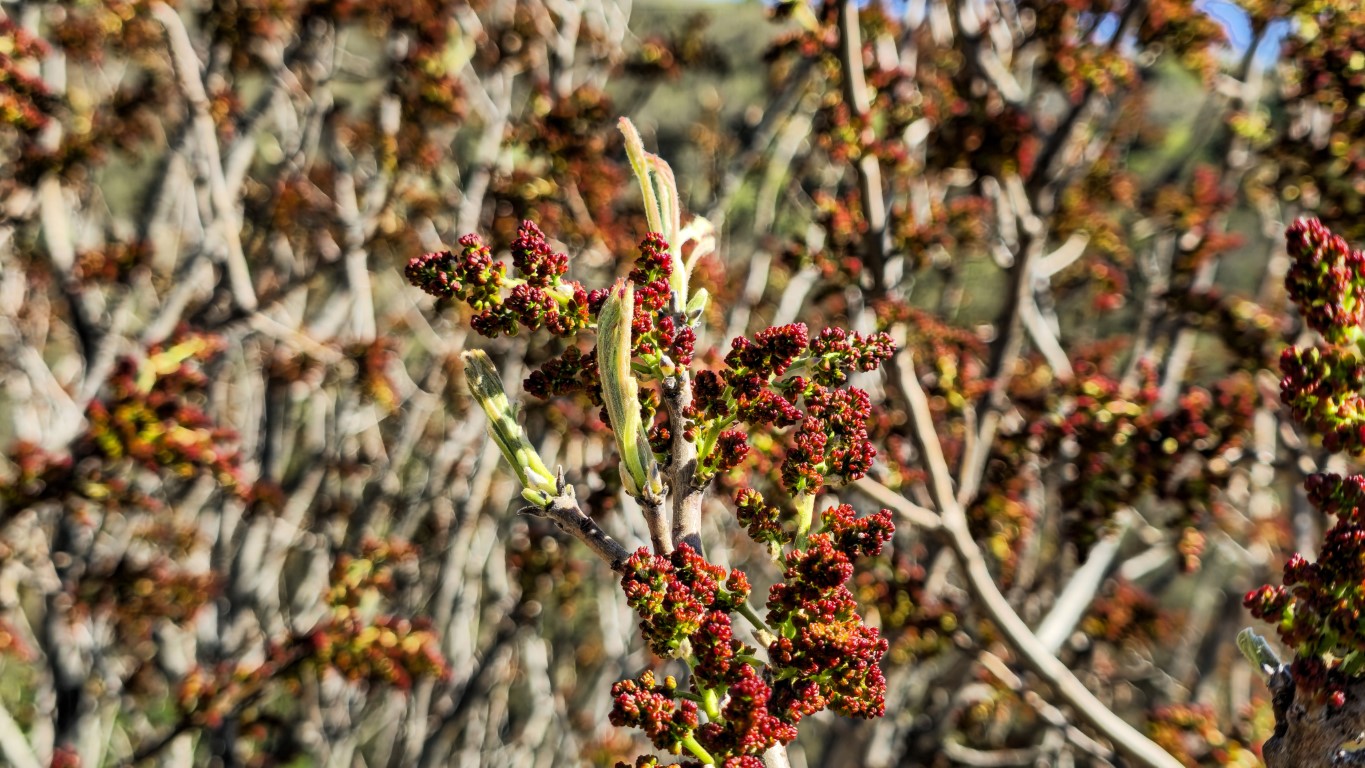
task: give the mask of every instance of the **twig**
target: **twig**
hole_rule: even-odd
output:
[[[153,2],[150,7],[151,13],[166,30],[170,53],[175,65],[182,94],[194,112],[194,131],[199,150],[207,166],[210,197],[214,212],[214,219],[227,250],[226,265],[233,300],[239,308],[248,312],[256,309],[257,301],[240,238],[240,228],[225,176],[215,126],[209,111],[210,105],[201,78],[199,64],[187,31],[178,14],[163,2]]]
[[[857,163],[863,213],[866,225],[862,247],[863,255],[873,282],[874,297],[884,291],[885,267],[887,259],[886,227],[887,217],[880,168],[876,155],[866,150]],[[844,100],[855,122],[866,121],[870,108],[870,99],[863,70],[861,32],[858,21],[858,4],[856,0],[845,0],[840,7],[838,23],[840,42],[839,56],[841,68]],[[872,146],[871,135],[864,137],[863,146]]]
[[[941,521],[938,514],[907,499],[876,480],[866,477],[853,482],[849,487],[875,503],[894,512],[897,518],[928,532],[934,532],[941,528]]]
[[[1132,528],[1133,514],[1124,512],[1119,530],[1104,538],[1092,548],[1084,565],[1073,575],[1047,615],[1039,625],[1035,633],[1041,645],[1055,654],[1083,617],[1111,570],[1124,540]]]
[[[39,761],[19,726],[6,707],[0,704],[0,752],[13,768],[41,768]]]
[[[579,540],[606,562],[614,571],[623,572],[625,560],[631,555],[628,550],[604,531],[594,520],[586,515],[573,495],[562,493],[552,499],[547,508],[529,507],[525,510],[532,515],[550,520],[557,528]]]
[[[1094,740],[1070,723],[1062,712],[1042,698],[1036,691],[1028,689],[1018,675],[1014,673],[1004,661],[997,656],[987,651],[981,651],[977,657],[978,663],[1000,682],[1023,698],[1041,717],[1054,727],[1061,729],[1068,741],[1083,751],[1108,764],[1114,755],[1112,750]]]
[[[671,538],[674,546],[686,544],[699,553],[703,551],[700,537],[701,509],[708,483],[698,485],[695,480],[698,463],[696,442],[686,438],[687,426],[683,408],[692,401],[690,373],[684,369],[675,378],[672,386],[664,386],[664,397],[668,410],[673,439],[672,452],[672,463],[669,468],[670,490],[673,505]]]
[[[981,750],[966,746],[959,738],[948,737],[943,743],[943,753],[952,762],[977,768],[1005,768],[1009,766],[1022,766],[1032,764],[1042,756],[1043,751],[1041,747],[1009,748],[994,750]]]
[[[899,385],[910,407],[911,431],[925,468],[930,476],[929,490],[941,513],[944,534],[967,581],[969,591],[1012,649],[1026,665],[1047,682],[1089,724],[1113,742],[1119,751],[1137,763],[1152,768],[1179,768],[1180,763],[1105,706],[1044,646],[1012,608],[995,583],[984,554],[972,536],[964,510],[953,491],[950,473],[938,438],[935,433],[928,401],[915,374],[910,353],[905,349],[898,357]]]

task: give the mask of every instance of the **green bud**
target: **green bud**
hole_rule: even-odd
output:
[[[662,498],[662,480],[647,438],[638,400],[638,384],[631,369],[631,322],[634,310],[633,288],[627,281],[617,280],[598,316],[598,359],[603,401],[609,417],[621,459],[623,485],[632,495],[656,502]]]
[[[1278,656],[1266,640],[1249,627],[1240,631],[1236,639],[1237,646],[1246,659],[1254,665],[1263,676],[1267,676],[1282,665]]]
[[[548,506],[552,498],[539,490],[528,488],[524,488],[521,494],[522,498],[535,506],[543,508]]]
[[[705,309],[709,300],[709,292],[704,288],[700,288],[689,300],[686,307],[686,318],[688,323],[694,325],[700,320],[701,316]]]
[[[544,507],[558,492],[557,478],[550,471],[527,438],[523,429],[516,419],[515,412],[506,394],[496,369],[487,354],[479,350],[462,352],[466,378],[471,393],[481,406],[488,418],[488,431],[515,472],[524,488],[523,495],[529,502]]]

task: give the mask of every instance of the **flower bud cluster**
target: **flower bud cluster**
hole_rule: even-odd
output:
[[[118,362],[107,383],[108,396],[92,401],[87,410],[88,430],[75,447],[75,453],[96,455],[113,462],[127,457],[152,470],[161,468],[176,476],[187,477],[202,473],[212,474],[226,488],[239,485],[239,457],[234,445],[235,433],[218,425],[196,404],[209,381],[198,365],[221,351],[221,340],[197,335],[165,348],[153,348],[144,362],[125,357]]]
[[[1171,527],[1180,528],[1196,525],[1214,508],[1219,488],[1226,483],[1232,459],[1248,437],[1255,405],[1255,390],[1247,377],[1234,377],[1217,384],[1213,391],[1190,386],[1169,411],[1160,407],[1156,371],[1145,367],[1139,387],[1129,389],[1095,363],[1077,363],[1077,376],[1064,402],[1040,402],[1027,432],[1044,455],[1074,455],[1075,469],[1061,489],[1064,508],[1070,512],[1068,523],[1081,541],[1090,541],[1116,508],[1132,504],[1148,493],[1178,506]],[[1196,566],[1198,551],[1187,552],[1186,567]]]
[[[250,727],[265,708],[242,709],[242,704],[256,698],[265,686],[280,684],[297,692],[306,675],[336,674],[349,681],[407,691],[418,678],[447,679],[451,669],[440,651],[439,638],[424,619],[410,620],[377,612],[377,607],[404,582],[403,571],[416,567],[418,551],[401,541],[366,539],[357,554],[337,557],[323,602],[331,609],[311,631],[291,633],[266,645],[264,658],[253,664],[222,663],[215,667],[195,667],[185,676],[177,693],[176,704],[186,722],[216,728],[226,717],[235,716],[242,727]]]
[[[415,583],[418,550],[404,541],[366,539],[358,555],[341,555],[336,558],[325,600],[332,610],[328,621],[301,640],[309,650],[308,658],[323,669],[332,669],[351,681],[367,680],[407,690],[415,679],[426,677],[444,678],[450,671],[440,649],[439,639],[423,619],[414,621],[387,615],[374,615],[373,605],[381,598],[391,596],[406,583]]]
[[[493,338],[502,334],[515,335],[523,326],[532,332],[543,327],[558,336],[570,336],[587,327],[605,293],[592,296],[579,283],[563,279],[567,266],[567,257],[553,251],[534,222],[524,221],[511,247],[514,268],[519,276],[509,276],[504,262],[493,260],[489,249],[477,235],[469,234],[460,239],[461,252],[444,251],[426,254],[409,262],[404,273],[410,282],[436,298],[463,300],[476,312],[470,324],[481,334]]]
[[[154,253],[151,242],[145,240],[134,240],[130,242],[118,242],[79,252],[72,267],[72,277],[85,286],[127,284],[133,273],[150,262]]]
[[[635,286],[635,312],[632,325],[634,352],[645,360],[646,365],[666,376],[671,374],[664,367],[690,365],[694,357],[695,331],[671,311],[672,297],[670,281],[673,271],[673,262],[668,243],[657,233],[649,233],[640,244],[638,257],[628,277]]]
[[[10,18],[0,19],[0,44],[4,47],[5,55],[0,58],[0,81],[5,85],[0,91],[0,122],[28,134],[37,134],[48,122],[57,101],[40,78],[36,76],[32,67],[47,56],[49,50],[46,44],[26,31]]]
[[[911,211],[905,210],[892,214],[892,236],[897,252],[913,255],[918,261],[925,262],[934,257],[946,258],[949,254],[981,252],[989,245],[989,223],[997,215],[991,201],[984,196],[968,195],[954,198],[946,202],[935,200],[930,203],[928,221],[919,221]]]
[[[1241,122],[1244,132],[1269,145],[1266,151],[1268,166],[1280,169],[1274,184],[1281,198],[1295,207],[1309,208],[1349,241],[1360,242],[1365,236],[1365,223],[1360,215],[1363,191],[1354,183],[1365,164],[1365,81],[1360,75],[1357,56],[1365,47],[1365,9],[1356,3],[1339,4],[1292,0],[1277,2],[1266,0],[1249,5],[1259,22],[1279,14],[1295,16],[1303,20],[1284,41],[1279,61],[1283,62],[1282,96],[1286,109],[1267,119],[1250,108]]]
[[[1253,750],[1220,729],[1218,716],[1211,706],[1198,704],[1173,704],[1161,707],[1151,713],[1147,728],[1148,734],[1155,742],[1183,764],[1192,768],[1203,766],[1257,766],[1262,764]]]
[[[921,551],[911,557],[907,552],[893,552],[888,562],[882,562],[856,575],[854,591],[860,603],[874,605],[880,618],[882,633],[890,644],[886,656],[893,664],[901,665],[935,657],[953,647],[952,635],[959,627],[958,613],[963,609],[952,597],[933,594],[932,585],[928,585],[929,574],[921,560],[928,555]]]
[[[681,751],[685,740],[691,738],[701,723],[697,704],[689,700],[675,701],[677,682],[671,675],[658,684],[652,671],[645,671],[637,679],[619,681],[612,686],[613,705],[608,720],[617,727],[632,727],[641,729],[657,749],[677,754]]]
[[[1093,638],[1117,644],[1130,642],[1151,646],[1170,633],[1172,620],[1151,595],[1132,583],[1119,580],[1107,593],[1097,598],[1080,626],[1081,631]]]
[[[780,458],[783,484],[794,500],[793,526],[752,488],[735,497],[740,521],[784,566],[783,581],[770,590],[767,627],[748,603],[751,588],[744,572],[710,564],[687,540],[639,550],[615,565],[627,603],[636,612],[642,637],[655,655],[688,663],[687,692],[649,672],[614,685],[611,723],[640,728],[658,749],[694,758],[699,765],[759,768],[764,751],[794,739],[800,719],[826,708],[851,716],[874,717],[884,713],[886,684],[879,665],[889,646],[876,629],[865,626],[849,584],[858,558],[878,555],[893,533],[890,511],[859,518],[847,504],[825,510],[817,532],[809,536],[815,494],[829,483],[863,477],[876,454],[867,429],[874,412],[867,392],[848,385],[854,374],[875,371],[896,352],[889,334],[825,330],[813,336],[803,323],[772,327],[734,340],[720,367],[690,375],[696,337],[693,326],[705,313],[707,292],[688,293],[680,252],[655,232],[643,238],[629,278],[591,294],[564,278],[569,260],[549,247],[538,227],[524,222],[511,246],[511,271],[474,235],[461,240],[462,251],[426,255],[408,264],[407,279],[435,296],[469,304],[477,330],[490,336],[543,327],[571,341],[564,352],[531,374],[525,389],[544,398],[580,391],[601,406],[618,443],[620,489],[659,510],[672,494],[703,490],[716,474],[734,469],[750,454],[756,437],[765,459]],[[395,588],[403,553],[365,550],[359,558],[341,560],[328,601],[335,615],[315,641],[326,663],[356,677],[389,675],[401,683],[424,669],[406,665],[412,655],[375,657],[376,648],[426,649],[420,628],[390,626],[384,616],[366,620],[373,604],[359,597]],[[542,474],[513,419],[493,370],[473,376],[465,376],[489,414],[508,460],[526,479]],[[643,190],[659,207],[646,212],[652,222],[677,228],[673,198],[646,173]],[[670,454],[681,441],[697,446],[692,489],[671,487],[689,481],[670,464]],[[732,620],[739,613],[752,623],[769,660],[738,637]],[[651,160],[627,130],[628,149],[638,174]],[[679,234],[685,247],[707,248],[704,221],[690,234]],[[572,342],[577,333],[595,326],[598,346],[590,351]],[[775,445],[778,430],[786,430],[786,452]],[[332,628],[350,632],[354,642],[345,645]],[[654,421],[667,403],[669,420]]]
[[[877,717],[885,710],[885,681],[879,664],[888,647],[877,631],[864,625],[848,586],[855,559],[879,555],[894,531],[889,510],[861,518],[846,504],[823,511],[821,530],[785,556],[783,581],[770,589],[767,619],[775,634],[768,647],[769,665],[761,671],[752,649],[735,637],[730,615],[743,607],[750,589],[743,571],[730,572],[711,564],[685,544],[666,557],[639,550],[624,565],[623,587],[628,601],[641,617],[641,630],[652,651],[661,656],[685,656],[692,669],[692,696],[680,696],[671,677],[660,687],[651,673],[615,685],[612,724],[640,727],[658,748],[676,754],[685,748],[704,761],[722,765],[747,765],[737,758],[756,757],[774,745],[791,741],[802,718],[828,707],[849,716]],[[778,548],[794,539],[782,531],[776,509],[766,504],[760,494],[748,488],[737,495],[740,518],[748,520],[756,539]]]
[[[641,616],[640,629],[652,651],[661,657],[670,658],[678,654],[681,648],[703,624],[709,613],[716,612],[726,615],[747,600],[750,588],[745,574],[737,569],[726,576],[724,569],[709,563],[688,545],[682,544],[669,555],[654,555],[644,548],[639,549],[625,563],[622,585],[628,604]]]
[[[119,633],[119,637],[131,642],[135,640],[150,641],[158,624],[163,621],[182,626],[191,620],[201,607],[216,596],[218,579],[212,573],[190,573],[180,568],[168,558],[159,558],[143,565],[126,559],[107,567],[103,566],[82,575],[75,589],[80,604],[101,615]]]
[[[388,685],[400,690],[410,690],[414,680],[424,678],[445,679],[449,674],[449,666],[441,652],[439,638],[426,622],[387,616],[379,616],[368,622],[353,614],[337,615],[333,622],[310,636],[313,651],[312,660],[322,667],[332,669],[348,680]]]
[[[638,257],[628,277],[633,290],[634,309],[631,318],[631,357],[638,357],[651,372],[661,377],[673,376],[679,368],[689,366],[694,358],[695,330],[673,311],[669,280],[673,267],[668,244],[656,233],[650,233],[640,244]],[[601,404],[601,379],[596,348],[587,352],[571,345],[564,353],[544,363],[526,379],[525,387],[528,392],[544,399],[582,393],[594,404]],[[587,293],[587,314],[580,328],[591,326],[609,294],[604,289]],[[523,230],[534,224],[523,223]]]
[[[1361,396],[1365,383],[1365,369],[1356,353],[1343,347],[1288,347],[1281,356],[1281,399],[1290,410],[1293,417],[1311,432],[1321,436],[1324,446],[1331,451],[1346,451],[1356,455],[1365,451],[1365,397]]]
[[[1215,287],[1206,289],[1187,291],[1171,297],[1174,306],[1180,310],[1184,319],[1191,325],[1219,339],[1239,359],[1238,367],[1247,370],[1270,369],[1276,360],[1285,325],[1284,316],[1267,310],[1255,301],[1224,294]]]
[[[736,493],[735,499],[737,519],[744,526],[750,538],[756,542],[767,545],[775,551],[792,542],[795,537],[782,526],[782,512],[777,507],[767,504],[762,494],[751,488],[743,488]]]
[[[1254,616],[1275,625],[1281,639],[1295,650],[1294,673],[1298,688],[1318,691],[1339,707],[1345,700],[1343,681],[1365,675],[1365,622],[1361,622],[1362,600],[1361,584],[1365,582],[1365,524],[1359,506],[1365,498],[1365,475],[1318,474],[1304,483],[1309,499],[1322,513],[1336,517],[1335,526],[1325,534],[1316,563],[1297,553],[1284,564],[1282,585],[1265,585],[1246,593],[1244,604]],[[1289,252],[1295,261],[1286,279],[1287,288],[1309,324],[1326,339],[1327,345],[1288,349],[1282,358],[1282,399],[1307,431],[1320,435],[1329,450],[1365,451],[1360,389],[1365,385],[1365,360],[1345,344],[1359,341],[1365,267],[1365,258],[1316,221],[1300,220],[1288,229]]]
[[[1321,334],[1330,344],[1348,344],[1360,339],[1362,325],[1365,321],[1365,253],[1350,248],[1344,239],[1334,234],[1317,220],[1304,218],[1295,222],[1287,231],[1287,242],[1291,265],[1285,279],[1285,285],[1291,300],[1295,302],[1309,327]]]
[[[796,738],[797,730],[793,720],[773,714],[771,699],[774,691],[749,664],[739,668],[743,676],[728,687],[728,698],[721,711],[721,719],[704,724],[699,733],[700,741],[709,751],[727,758],[745,757],[756,758],[774,745],[788,743]]]
[[[651,555],[643,548],[627,561],[622,585],[629,603],[641,617],[641,630],[652,651],[661,656],[684,655],[692,667],[692,690],[706,705],[707,722],[702,724],[696,703],[678,696],[676,682],[669,676],[660,687],[649,672],[634,680],[619,681],[613,688],[612,724],[641,728],[657,748],[678,754],[684,747],[707,762],[759,755],[776,744],[789,742],[796,737],[795,722],[783,718],[770,704],[773,690],[754,665],[754,650],[735,638],[730,615],[746,602],[750,588],[744,573],[737,570],[727,575],[684,544],[668,556]],[[845,538],[856,539],[857,533],[845,532]]]
[[[811,339],[805,324],[798,323],[764,329],[751,338],[735,338],[722,371],[699,371],[694,386],[694,401],[687,414],[702,434],[698,452],[706,475],[737,465],[732,455],[717,450],[721,436],[729,426],[742,421],[752,428],[764,426],[779,428],[794,426],[781,467],[783,486],[792,494],[815,494],[834,478],[847,483],[864,476],[876,454],[866,428],[873,412],[867,393],[855,387],[843,387],[852,371],[874,371],[895,352],[893,343],[885,332],[867,336],[829,328]],[[740,433],[731,433],[730,442],[737,445]]]
[[[779,633],[768,649],[775,676],[776,701],[794,723],[803,715],[827,706],[845,716],[878,717],[884,712],[886,684],[879,664],[889,645],[876,629],[866,626],[858,613],[856,601],[846,585],[853,574],[853,559],[878,555],[894,530],[888,510],[860,519],[847,504],[826,509],[821,516],[822,530],[808,538],[805,550],[793,550],[785,559],[784,581],[773,586],[769,592],[767,621]]]
[[[201,406],[208,380],[201,368],[221,350],[221,341],[213,337],[195,335],[148,349],[145,359],[122,358],[117,361],[101,395],[86,407],[87,428],[73,440],[69,454],[49,452],[29,443],[19,443],[8,456],[14,472],[0,482],[0,501],[5,502],[0,523],[25,509],[45,502],[58,501],[74,511],[89,507],[157,510],[161,502],[130,475],[127,464],[158,475],[162,482],[208,476],[230,491],[246,497],[251,489],[242,481],[235,433],[218,425]]]
[[[1365,526],[1354,519],[1356,515],[1348,514],[1326,534],[1317,562],[1310,562],[1300,554],[1295,554],[1285,563],[1282,586],[1263,586],[1248,593],[1244,602],[1253,615],[1276,625],[1284,642],[1295,648],[1300,657],[1319,657],[1336,659],[1332,665],[1348,675],[1355,676],[1365,672],[1365,660],[1359,650],[1365,647],[1365,624],[1361,623],[1358,585],[1365,581],[1365,566],[1359,554],[1365,550]]]

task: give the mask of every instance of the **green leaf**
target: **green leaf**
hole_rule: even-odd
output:
[[[524,488],[523,497],[532,503],[544,506],[558,493],[557,481],[529,441],[522,426],[517,422],[514,409],[506,394],[496,368],[487,354],[480,350],[462,352],[467,383],[471,393],[488,417],[488,432],[497,444],[507,462],[512,466]]]
[[[633,286],[625,280],[617,280],[598,315],[598,359],[603,401],[614,433],[621,458],[623,483],[633,495],[655,501],[662,497],[662,480],[649,444],[642,417],[638,397],[639,387],[631,368],[632,337],[631,326],[634,310]]]

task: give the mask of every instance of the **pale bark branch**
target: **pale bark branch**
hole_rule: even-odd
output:
[[[166,30],[170,52],[175,65],[182,94],[194,114],[193,124],[195,139],[207,170],[214,221],[226,250],[225,265],[234,302],[241,310],[249,312],[257,308],[257,300],[240,238],[240,225],[226,179],[215,125],[209,111],[210,105],[203,83],[198,59],[184,24],[175,10],[160,1],[150,5],[151,13]]]
[[[933,425],[929,404],[916,376],[910,351],[904,349],[898,357],[899,385],[909,406],[912,435],[930,478],[930,493],[941,512],[944,536],[951,547],[976,605],[983,610],[1008,644],[1024,663],[1050,685],[1075,711],[1077,715],[1114,743],[1118,751],[1139,764],[1153,768],[1181,768],[1179,762],[1101,703],[1068,668],[1045,647],[1015,612],[997,586],[987,564],[986,556],[972,536],[964,510],[953,491],[951,476]]]

